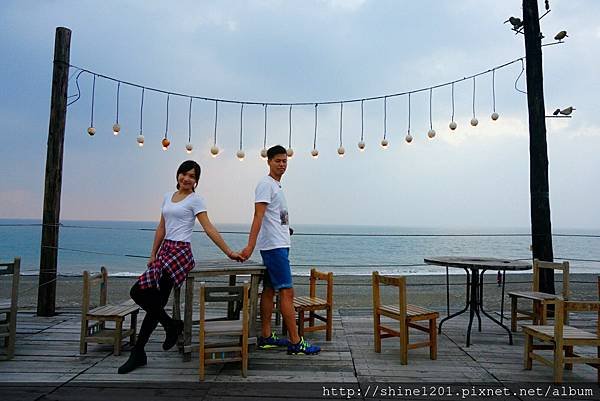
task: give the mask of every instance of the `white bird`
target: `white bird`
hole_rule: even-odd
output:
[[[558,41],[562,41],[565,37],[568,37],[567,32],[568,31],[563,30],[556,34],[557,35],[553,38]]]
[[[516,17],[511,17],[507,20],[503,22],[505,23],[510,22],[510,24],[514,27],[512,28],[516,30],[523,26],[523,23],[521,19]]]
[[[569,115],[576,109],[570,106],[562,110],[560,110],[560,114],[565,115]]]

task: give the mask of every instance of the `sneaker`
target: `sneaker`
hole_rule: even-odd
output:
[[[162,346],[163,350],[168,350],[172,348],[177,342],[179,335],[183,332],[184,325],[183,321],[179,320],[174,320],[173,323],[165,328],[166,336]]]
[[[311,355],[318,354],[321,350],[320,346],[312,345],[301,336],[300,342],[296,344],[289,344],[287,352],[288,355],[300,355],[298,354]]]
[[[258,339],[258,343],[257,345],[259,349],[268,349],[283,346],[289,346],[289,339],[281,338],[273,331],[269,337],[264,337],[260,336]]]

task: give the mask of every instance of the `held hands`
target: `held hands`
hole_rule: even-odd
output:
[[[245,258],[243,258],[239,253],[235,252],[230,252],[228,256],[231,259],[239,262],[243,262],[247,259]]]
[[[147,267],[149,267],[155,262],[156,258],[155,254],[154,256],[153,254],[152,256],[150,256],[147,263]]]

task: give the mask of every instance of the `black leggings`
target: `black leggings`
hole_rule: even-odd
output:
[[[140,329],[136,345],[136,348],[143,349],[148,341],[151,334],[160,322],[164,329],[173,324],[173,319],[165,312],[164,308],[168,301],[173,285],[171,278],[167,275],[163,274],[159,282],[160,289],[154,288],[141,289],[137,281],[130,291],[130,296],[146,313]]]

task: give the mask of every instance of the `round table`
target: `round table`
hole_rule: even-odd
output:
[[[439,257],[430,257],[424,258],[424,262],[428,264],[464,269],[467,275],[466,294],[466,304],[463,309],[453,314],[450,314],[439,322],[439,330],[440,334],[444,322],[469,310],[470,314],[467,332],[466,346],[470,347],[470,337],[473,319],[476,314],[479,325],[479,331],[481,331],[481,321],[480,312],[507,331],[509,338],[509,344],[513,345],[512,335],[511,330],[485,311],[483,307],[483,275],[487,270],[504,271],[522,271],[531,269],[531,264],[524,261],[520,261],[503,259],[482,257],[446,256]],[[449,306],[448,273],[447,269],[447,297]],[[505,280],[502,280],[502,298],[504,295],[504,286]]]

